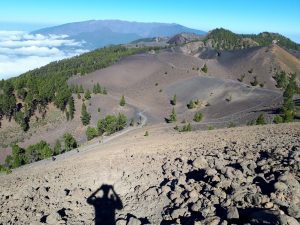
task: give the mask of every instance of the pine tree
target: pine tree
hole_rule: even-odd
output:
[[[69,99],[68,103],[69,107],[69,112],[71,121],[74,117],[75,109],[74,98],[71,96]]]
[[[124,95],[122,95],[119,105],[120,103],[120,107],[121,105],[122,107],[126,105],[124,104],[126,104]]]
[[[80,85],[79,89],[79,93],[84,93],[84,89],[82,85]]]
[[[175,94],[170,102],[171,104],[171,105],[175,106],[177,102],[177,98],[176,94]]]
[[[99,83],[96,84],[96,89],[97,93],[101,94],[102,93],[102,89]]]
[[[87,90],[86,91],[84,95],[84,98],[88,100],[89,99],[91,98],[91,93],[89,89]]]
[[[172,122],[170,123],[175,122],[177,121],[177,116],[175,110],[175,109],[173,106],[172,112],[169,118],[169,122]]]
[[[206,64],[206,62],[203,67],[200,69],[205,73],[209,72],[208,71],[208,68]]]
[[[86,126],[87,125],[90,123],[91,116],[87,111],[86,105],[84,103],[82,104],[81,113],[81,118],[82,124]]]

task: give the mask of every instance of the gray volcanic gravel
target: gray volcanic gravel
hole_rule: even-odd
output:
[[[184,133],[178,133],[171,129],[149,126],[129,133],[109,143],[97,146],[89,150],[83,148],[77,153],[53,162],[48,161],[19,168],[9,175],[0,175],[0,224],[131,224],[194,224],[278,224],[297,225],[300,221],[300,128],[299,123],[245,127]],[[148,137],[143,136],[146,130],[150,132]]]

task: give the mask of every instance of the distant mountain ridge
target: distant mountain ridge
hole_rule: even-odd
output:
[[[112,44],[125,44],[142,38],[163,37],[170,37],[175,35],[179,33],[194,33],[200,35],[206,34],[206,32],[199,30],[193,29],[183,26],[179,24],[171,23],[153,23],[133,22],[117,20],[90,20],[88,21],[78,22],[65,24],[61,25],[42,29],[32,32],[32,34],[39,34],[48,35],[52,34],[59,35],[67,35],[71,38],[80,41],[85,41],[87,49],[93,49],[101,47]]]

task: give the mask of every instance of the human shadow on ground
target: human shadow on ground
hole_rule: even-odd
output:
[[[115,214],[116,210],[119,210],[123,208],[123,206],[122,202],[120,198],[116,193],[114,189],[111,185],[104,184],[99,188],[87,198],[87,203],[93,206],[95,211],[95,225],[115,225],[116,223]],[[95,196],[99,193],[100,196]]]

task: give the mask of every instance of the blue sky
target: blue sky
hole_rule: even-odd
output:
[[[207,31],[217,27],[223,27],[239,33],[256,33],[264,31],[278,32],[285,35],[300,43],[300,0],[208,0],[153,0],[149,1],[143,0],[49,0],[4,0],[1,2],[0,15],[0,29],[15,29],[32,30],[48,26],[70,22],[94,19],[119,19],[132,21],[149,22],[163,22],[178,23],[189,27],[206,30]]]

